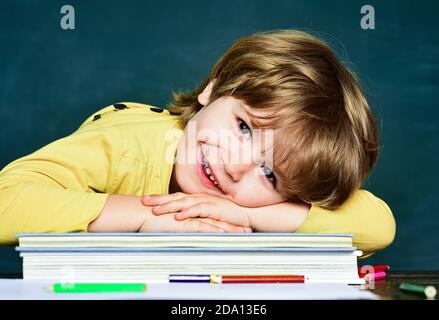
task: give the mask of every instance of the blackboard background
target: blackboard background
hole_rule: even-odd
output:
[[[99,108],[120,101],[138,101],[162,107],[169,101],[172,90],[192,88],[206,76],[214,63],[236,38],[259,31],[286,28],[295,28],[313,32],[328,40],[343,61],[347,61],[360,76],[380,123],[382,146],[379,162],[367,182],[366,188],[386,201],[393,210],[397,223],[397,235],[393,245],[364,262],[390,264],[393,269],[414,270],[439,269],[439,214],[438,127],[439,49],[439,3],[435,1],[293,1],[289,0],[217,1],[102,1],[54,1],[9,0],[0,2],[0,167],[74,131],[86,117]],[[21,261],[11,247],[1,247],[0,252],[0,272],[12,272],[21,270]],[[366,4],[374,5],[376,17],[376,30],[361,30],[360,25],[360,7]],[[73,5],[76,12],[76,30],[60,29],[60,8],[65,4]]]

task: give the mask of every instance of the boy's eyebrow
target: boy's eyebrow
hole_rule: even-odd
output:
[[[239,108],[244,111],[244,112],[249,119],[251,117],[247,109],[247,108],[242,101],[238,100]]]
[[[258,120],[257,122],[255,115],[250,112],[250,107],[244,104],[243,102],[239,101],[239,105],[241,110],[244,112],[247,119],[246,120],[251,123],[249,123],[253,129],[257,127]]]
[[[252,110],[252,108],[241,101],[239,101],[240,110],[241,108],[245,113],[251,125],[256,128],[260,126],[265,128],[269,128],[265,125],[263,120],[267,118],[265,117],[264,116],[264,112],[260,110],[256,110],[253,108]],[[267,111],[269,115],[271,113]]]
[[[253,118],[254,118],[252,114],[251,115],[247,108],[250,108],[241,101],[239,101],[240,110],[241,108],[244,112],[247,118],[246,120],[252,122]],[[264,158],[266,153],[266,151],[264,143],[261,143],[261,156]],[[271,162],[269,165],[270,169],[273,169],[273,161],[271,161]],[[271,149],[273,148],[273,144],[272,144],[266,149]],[[265,133],[264,135],[261,134],[261,138],[263,136],[265,137]],[[268,129],[264,129],[263,131],[264,133],[267,131],[264,131]],[[268,162],[264,159],[264,163],[266,163]],[[254,126],[252,123],[249,124],[252,125],[253,128]]]

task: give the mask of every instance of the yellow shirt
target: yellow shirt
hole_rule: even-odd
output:
[[[120,103],[105,108],[91,115],[75,132],[7,165],[0,173],[0,244],[16,243],[15,232],[65,232],[86,231],[89,223],[99,215],[109,194],[143,195],[148,193],[167,194],[172,170],[173,159],[178,141],[183,132],[178,116],[170,114],[168,110],[137,103]],[[391,210],[384,202],[365,190],[359,190],[338,209],[330,211],[313,205],[305,221],[296,232],[343,233],[355,233],[354,245],[368,254],[385,247],[392,242],[395,234],[395,223]]]

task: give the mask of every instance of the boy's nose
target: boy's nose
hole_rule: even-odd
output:
[[[232,164],[226,165],[224,166],[225,172],[232,180],[233,182],[237,182],[241,180],[243,176],[254,170],[255,166],[255,164],[251,163],[249,164],[243,163],[241,164]]]

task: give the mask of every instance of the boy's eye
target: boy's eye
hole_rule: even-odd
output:
[[[247,135],[251,136],[251,132],[250,128],[247,124],[247,123],[242,120],[243,119],[237,118],[237,120],[239,128],[244,135]]]
[[[266,176],[266,177],[275,187],[276,181],[276,179],[274,174],[273,171],[266,166],[264,165],[261,166],[262,170]]]

